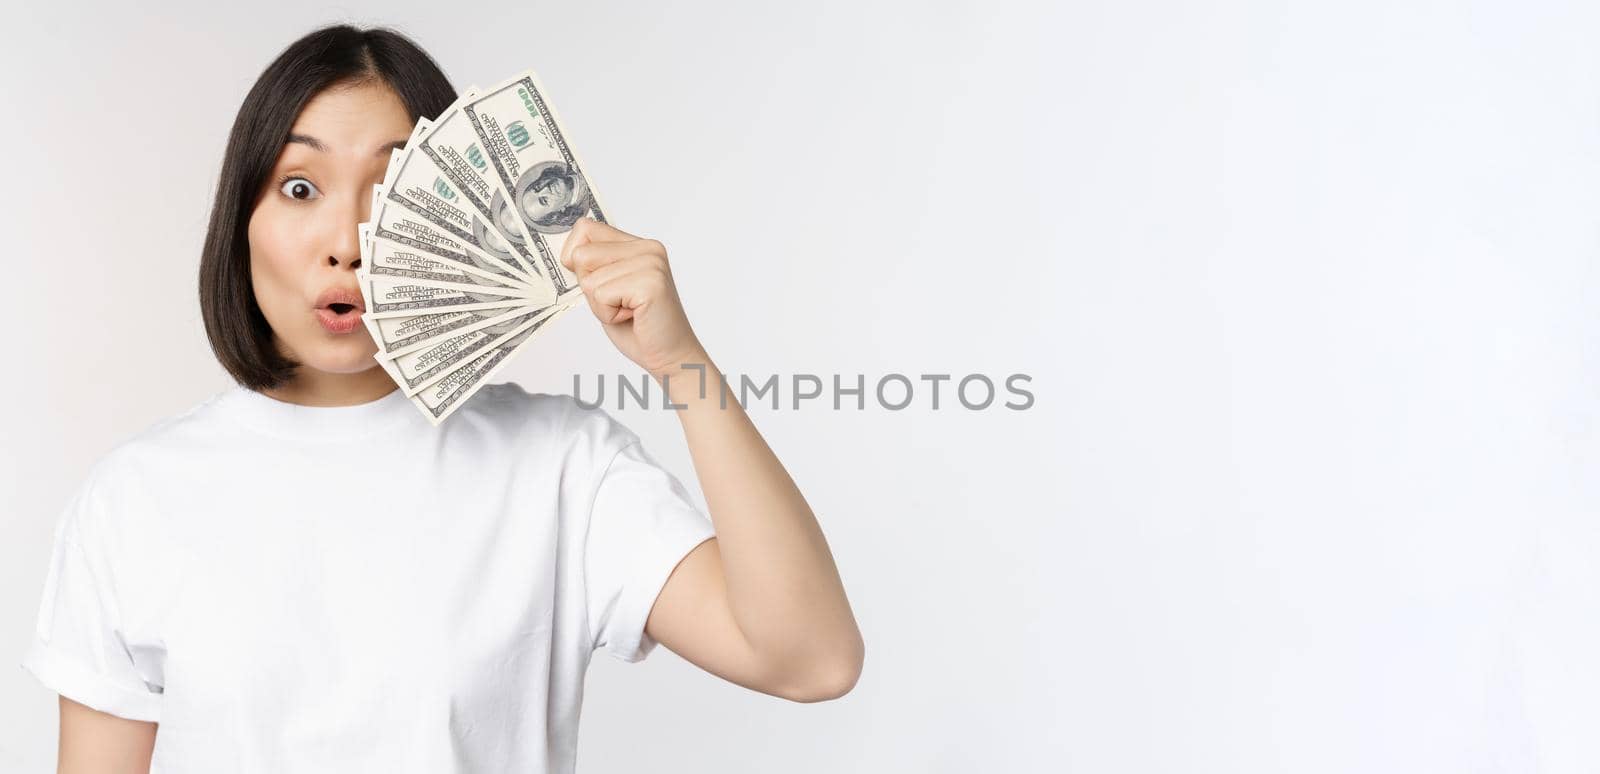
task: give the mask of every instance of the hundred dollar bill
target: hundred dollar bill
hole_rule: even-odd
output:
[[[429,220],[384,196],[382,186],[375,186],[369,220],[371,240],[381,239],[406,246],[434,258],[465,268],[469,267],[489,273],[499,282],[512,287],[533,288],[533,284],[498,260],[470,247],[450,234],[438,228]]]
[[[418,152],[416,146],[420,134],[432,126],[427,120],[420,120],[414,130],[406,150],[394,150],[382,186],[382,196],[386,201],[410,210],[418,217],[425,219],[436,229],[475,252],[512,271],[526,284],[544,290],[549,301],[555,298],[555,289],[530,265],[524,265],[498,231],[485,222],[444,172],[425,154]]]
[[[411,246],[371,237],[371,224],[358,224],[363,266],[368,274],[428,281],[483,285],[489,288],[498,288],[521,295],[529,292],[526,287],[509,285],[497,279],[491,272],[471,266],[446,261]]]
[[[378,350],[374,359],[435,426],[456,410],[554,319],[584,300],[575,278],[558,260],[577,218],[607,219],[542,85],[531,71],[526,71],[486,91],[472,87],[437,117],[416,123],[404,149],[393,152],[382,184],[373,188],[370,220],[359,229],[363,262],[357,276],[367,308],[361,317]]]
[[[416,280],[377,276],[358,271],[357,275],[367,307],[362,316],[375,318],[409,316],[438,311],[462,311],[529,304],[526,298],[488,292],[481,286],[435,283],[423,284]]]
[[[431,279],[382,277],[391,280],[396,286],[405,285],[451,291],[456,291],[479,301],[490,301],[502,297],[521,299],[521,303],[544,306],[549,304],[538,304],[530,297],[532,291],[469,283],[458,283]],[[370,276],[363,270],[356,270],[358,279]]]
[[[539,279],[554,289],[555,285],[531,251],[530,242],[519,217],[510,210],[506,197],[494,183],[488,159],[475,132],[460,107],[478,95],[477,87],[469,87],[456,102],[434,119],[430,129],[418,134],[407,144],[407,152],[424,154],[456,187],[456,192],[475,211],[474,230],[490,229],[499,240],[491,240],[489,236],[480,237],[480,241],[503,241],[505,248],[515,254],[517,264],[539,273]]]
[[[496,343],[459,367],[432,381],[409,398],[436,427],[492,378],[533,336],[539,329],[572,307],[571,303],[555,305],[553,313],[526,321]]]
[[[523,306],[474,310],[458,313],[442,313],[409,317],[373,319],[372,324],[388,339],[393,336],[393,341],[379,341],[380,351],[375,357],[382,359],[393,359],[451,338],[486,329],[504,331],[505,324],[529,312],[541,312],[549,307]],[[448,314],[448,320],[418,318],[435,318]]]
[[[391,372],[407,396],[413,395],[433,381],[472,359],[481,351],[492,345],[505,334],[527,321],[549,316],[559,307],[551,306],[535,310],[520,310],[515,314],[490,326],[459,335],[432,342],[425,346],[390,359],[379,359],[379,363],[387,363],[392,367]]]
[[[446,311],[401,317],[369,318],[363,315],[362,320],[380,349],[375,358],[389,359],[432,342],[474,330],[502,317],[526,311],[525,306],[516,306],[462,311]]]
[[[558,297],[577,291],[576,277],[559,263],[560,251],[575,221],[585,215],[606,223],[597,195],[583,172],[579,158],[572,149],[541,84],[531,69],[463,101],[461,109],[476,133],[493,172],[492,181],[521,220],[545,271],[554,283]]]

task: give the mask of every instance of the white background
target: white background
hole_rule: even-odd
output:
[[[281,2],[160,9],[125,3],[28,2],[1,29],[4,255],[0,591],[0,770],[53,771],[57,700],[22,670],[57,514],[89,464],[118,441],[230,384],[206,346],[195,294],[197,258],[227,131],[248,86],[282,46],[325,21],[395,24],[432,52],[458,87],[537,69],[619,228],[666,243],[690,320],[729,374],[1031,374],[1034,407],[972,411],[921,394],[908,410],[832,411],[828,401],[751,412],[822,520],[868,644],[865,673],[852,694],[832,703],[796,705],[719,681],[664,649],[639,666],[599,660],[591,671],[579,760],[583,771],[829,772],[1574,772],[1600,769],[1600,535],[1596,435],[1600,124],[1596,5],[1582,2],[1082,3],[412,4]],[[573,374],[636,373],[580,307],[498,375],[537,391],[571,392]],[[616,413],[699,495],[681,434],[670,413],[632,409]]]

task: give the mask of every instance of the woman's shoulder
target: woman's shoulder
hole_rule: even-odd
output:
[[[139,476],[150,468],[152,461],[171,456],[182,456],[202,449],[207,442],[215,442],[214,434],[207,430],[207,417],[216,402],[225,395],[227,391],[218,391],[179,411],[162,416],[116,438],[90,466],[87,478],[90,483],[101,481],[108,482]]]
[[[205,454],[202,412],[217,396],[213,395],[189,406],[114,437],[90,461],[78,478],[65,504],[63,522],[69,524],[73,535],[98,536],[100,540],[124,539],[147,531],[148,523],[140,516],[158,510],[151,506],[151,494],[166,482],[182,480],[196,454]]]

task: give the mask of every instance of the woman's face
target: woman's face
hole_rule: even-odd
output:
[[[359,373],[375,367],[376,344],[359,320],[360,307],[337,315],[345,307],[318,310],[328,291],[347,291],[346,301],[362,304],[356,273],[361,258],[356,225],[369,217],[372,186],[381,183],[393,148],[402,147],[414,125],[398,96],[384,84],[333,86],[310,99],[292,126],[290,136],[258,198],[247,228],[254,296],[272,330],[279,349],[306,367],[330,373]]]

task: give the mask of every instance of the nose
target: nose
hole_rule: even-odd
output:
[[[344,208],[334,225],[334,234],[329,245],[328,265],[335,268],[344,267],[352,270],[361,267],[361,254],[357,224],[367,217],[365,213],[358,211],[365,209],[365,205],[359,204]]]

